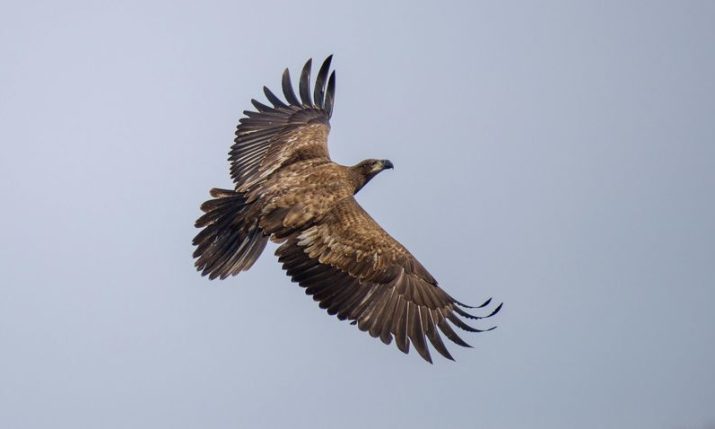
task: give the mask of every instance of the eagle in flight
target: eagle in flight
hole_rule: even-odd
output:
[[[195,224],[201,230],[193,240],[197,269],[210,278],[225,278],[249,269],[261,254],[269,239],[281,244],[275,252],[288,275],[330,314],[341,320],[347,320],[387,344],[394,340],[399,350],[407,354],[411,343],[424,360],[432,362],[426,338],[443,357],[453,359],[440,336],[440,332],[457,345],[468,347],[449,324],[470,332],[483,332],[466,324],[461,318],[480,319],[492,316],[500,310],[501,304],[483,318],[470,314],[464,309],[486,307],[492,299],[477,307],[470,307],[456,300],[439,287],[437,281],[407,249],[385,231],[355,200],[354,195],[381,171],[394,167],[390,160],[368,159],[351,166],[340,165],[330,159],[327,143],[335,93],[335,72],[330,73],[331,55],[319,69],[314,86],[311,92],[311,59],[303,67],[296,96],[287,68],[282,77],[283,101],[266,87],[262,89],[271,106],[251,99],[255,110],[245,112],[237,127],[235,141],[229,152],[230,172],[235,185],[233,190],[215,188],[210,191],[211,199],[201,205],[202,215]]]

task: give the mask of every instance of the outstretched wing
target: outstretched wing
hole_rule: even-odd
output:
[[[328,76],[332,56],[329,56],[322,65],[317,76],[312,98],[310,88],[310,77],[312,60],[308,60],[302,71],[299,82],[299,97],[294,93],[288,68],[283,73],[282,88],[286,101],[282,100],[264,86],[264,92],[272,107],[251,99],[256,111],[243,111],[246,116],[240,119],[236,132],[236,137],[229,153],[231,176],[236,185],[236,190],[243,192],[260,183],[277,169],[294,161],[318,158],[329,159],[327,144],[327,137],[330,129],[329,122],[332,113],[335,89],[335,71]]]
[[[440,288],[436,281],[408,250],[381,228],[353,198],[346,198],[318,223],[289,237],[276,251],[288,275],[302,286],[329,314],[353,321],[362,330],[388,344],[394,339],[398,348],[408,354],[410,342],[424,359],[432,362],[425,338],[429,340],[437,351],[448,359],[453,359],[440,337],[440,331],[456,344],[469,347],[456,333],[447,321],[460,328],[472,332],[482,332],[464,323],[460,318],[481,319],[466,312],[462,307],[471,308],[455,300]],[[499,311],[500,305],[486,317],[490,317]],[[489,301],[476,308],[489,305]]]

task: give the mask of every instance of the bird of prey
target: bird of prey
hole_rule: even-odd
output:
[[[477,307],[470,307],[454,299],[438,286],[437,281],[407,249],[385,231],[355,200],[354,195],[381,171],[394,168],[391,161],[383,159],[368,159],[351,166],[340,165],[330,159],[327,143],[335,94],[335,72],[330,73],[331,55],[321,65],[311,91],[311,59],[306,62],[299,79],[298,96],[294,91],[288,69],[284,71],[282,78],[283,101],[266,87],[262,89],[271,106],[251,99],[255,110],[243,111],[229,154],[230,172],[235,189],[210,189],[211,199],[202,204],[203,215],[196,221],[196,227],[202,229],[193,240],[197,269],[210,278],[225,278],[249,269],[261,254],[269,239],[281,244],[275,252],[290,278],[304,288],[322,308],[388,344],[394,340],[399,350],[407,354],[411,343],[424,360],[432,362],[426,338],[443,357],[453,360],[441,337],[440,332],[457,345],[469,347],[457,334],[450,324],[469,332],[484,332],[466,324],[461,318],[478,319],[490,317],[499,311],[501,304],[488,315],[481,317],[470,314],[464,309],[486,307],[492,299]]]

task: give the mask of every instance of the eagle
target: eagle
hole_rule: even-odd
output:
[[[210,189],[210,199],[201,205],[202,215],[194,225],[202,230],[193,239],[195,266],[202,275],[223,279],[249,269],[262,253],[269,239],[280,244],[275,253],[287,275],[331,315],[351,323],[388,345],[394,340],[399,350],[407,355],[411,343],[422,358],[432,363],[427,341],[445,358],[453,360],[439,332],[460,346],[470,347],[455,331],[452,326],[471,332],[482,332],[493,329],[477,329],[467,324],[462,318],[477,320],[493,316],[501,309],[502,303],[487,315],[481,317],[468,313],[466,309],[480,309],[489,306],[491,299],[476,307],[466,305],[447,294],[422,264],[401,244],[384,230],[357,202],[354,195],[379,173],[394,166],[387,159],[368,159],[351,166],[344,166],[331,160],[328,149],[328,137],[335,96],[335,71],[330,72],[332,55],[322,63],[311,91],[311,58],[302,67],[296,96],[288,68],[282,75],[283,101],[264,85],[263,91],[270,105],[251,99],[254,110],[244,111],[235,133],[236,137],[229,153],[230,173],[235,189]]]

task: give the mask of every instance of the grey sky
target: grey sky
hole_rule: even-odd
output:
[[[715,202],[715,2],[469,2],[446,4],[411,2],[337,4],[333,2],[72,2],[4,1],[0,7],[0,192],[4,207],[0,214],[0,428],[460,427],[465,428],[700,428],[715,424]],[[330,149],[335,161],[351,164],[365,158],[389,158],[397,167],[373,180],[358,196],[360,203],[389,231],[409,248],[453,296],[472,304],[492,296],[506,304],[491,333],[464,336],[476,349],[452,347],[457,363],[440,359],[431,367],[414,354],[406,356],[326,314],[282,273],[270,247],[251,271],[231,280],[210,282],[195,272],[191,260],[193,224],[210,186],[230,186],[226,158],[238,117],[265,84],[275,88],[286,65],[296,73],[309,56],[317,61],[334,52],[337,90]]]

